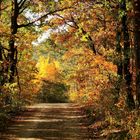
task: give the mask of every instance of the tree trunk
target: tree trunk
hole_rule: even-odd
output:
[[[81,28],[83,36],[84,34],[85,36],[87,33],[87,38],[89,44],[89,48],[94,52],[95,56],[97,52],[96,51],[95,46],[91,37],[89,34],[88,35],[87,32],[82,28]]]
[[[134,22],[134,32],[135,30],[134,35],[134,39],[135,43],[134,41],[136,56],[136,97],[138,105],[139,108],[140,106],[140,1],[138,0],[134,0],[134,15],[135,13]]]
[[[3,70],[2,63],[3,59],[2,54],[2,46],[0,42],[0,86],[2,86],[3,80]],[[0,91],[1,93],[1,88]]]
[[[118,29],[116,35],[116,48],[117,58],[118,58],[116,63],[117,67],[117,71],[118,79],[116,86],[116,101],[114,102],[117,102],[119,97],[120,91],[120,87],[122,82],[123,74],[123,70],[122,55],[122,48],[120,44],[121,42],[121,33]]]
[[[17,32],[18,26],[17,26],[18,10],[18,5],[17,0],[12,0],[12,4],[11,19],[11,37],[9,41],[9,51],[8,55],[9,63],[9,74],[10,72],[9,77],[9,81],[10,83],[14,82],[14,79],[16,71],[17,58],[16,51],[17,53],[17,49],[15,45],[15,35]]]
[[[117,64],[117,73],[122,79],[123,75],[123,70],[122,57],[122,48],[120,44],[121,42],[121,32],[119,31],[117,31],[116,38],[117,42],[116,47],[116,51],[119,58]]]
[[[123,38],[124,52],[123,51],[124,55],[124,76],[126,83],[127,100],[127,106],[131,109],[135,108],[135,104],[134,99],[132,93],[132,89],[131,85],[132,79],[132,74],[130,72],[130,55],[131,53],[130,48],[130,44],[129,35],[127,23],[127,17],[126,4],[126,0],[122,0],[121,5],[121,9],[123,14],[121,19],[122,25]]]

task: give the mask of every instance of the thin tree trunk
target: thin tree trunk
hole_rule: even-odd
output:
[[[135,29],[134,36],[135,45],[136,59],[136,97],[138,105],[139,108],[140,106],[140,1],[138,0],[134,0],[134,12],[135,16],[134,21],[134,31]]]
[[[127,106],[131,109],[135,108],[135,104],[134,99],[132,93],[132,89],[131,85],[132,79],[132,74],[130,72],[130,57],[131,53],[130,48],[130,44],[129,35],[127,23],[127,17],[126,4],[126,0],[123,0],[121,3],[121,8],[123,15],[121,19],[122,25],[123,38],[124,44],[124,76],[126,83],[127,100]]]
[[[0,86],[2,86],[3,80],[3,70],[2,63],[3,59],[2,54],[2,46],[0,41]],[[0,91],[1,93],[1,88]]]
[[[120,44],[121,42],[121,32],[119,31],[117,31],[116,38],[117,41],[116,50],[118,57],[119,57],[117,65],[117,73],[122,79],[123,75],[123,70],[122,57],[122,48]]]
[[[123,74],[123,69],[122,54],[122,48],[120,44],[121,42],[121,33],[118,29],[116,35],[116,44],[117,42],[116,47],[117,58],[118,57],[116,64],[117,66],[117,70],[118,80],[116,86],[116,100],[117,98],[116,102],[117,102],[119,97],[120,91],[120,87],[122,82]]]

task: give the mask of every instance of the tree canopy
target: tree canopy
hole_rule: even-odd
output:
[[[11,108],[14,106],[18,107],[24,103],[36,102],[41,97],[46,97],[58,96],[66,101],[79,103],[89,107],[94,106],[97,113],[102,112],[106,118],[109,114],[117,123],[123,119],[121,126],[122,126],[126,123],[123,116],[116,117],[122,110],[127,113],[127,118],[132,117],[128,120],[132,121],[135,116],[131,114],[134,110],[138,111],[140,104],[140,43],[139,39],[140,33],[140,2],[133,0],[77,0],[24,0],[0,0],[0,104],[2,108],[9,104]],[[137,134],[139,127],[134,124],[140,123],[137,118],[135,122],[131,122],[133,125],[130,131],[132,138],[140,138]],[[126,127],[130,127],[128,123]]]

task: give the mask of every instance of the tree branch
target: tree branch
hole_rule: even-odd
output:
[[[23,11],[29,6],[25,6],[25,7],[19,10],[19,14],[23,13]]]
[[[21,9],[27,0],[21,0],[18,4],[19,9]]]
[[[73,21],[69,20],[67,20],[62,16],[58,14],[53,14],[62,19],[63,19],[64,23],[69,26],[73,28],[77,29],[77,27],[68,23],[69,22],[73,23]]]
[[[33,21],[26,24],[24,24],[18,25],[18,28],[27,27],[27,26],[31,26],[36,22],[48,16],[49,15],[53,15],[54,13],[64,11],[64,10],[72,8],[73,7],[67,7],[53,11],[49,11],[51,12],[45,14]]]
[[[56,15],[64,20],[65,24],[66,24],[73,28],[78,29],[80,28],[75,20],[72,15],[71,15],[70,19],[71,18],[70,20],[66,21],[66,19],[62,16],[58,14],[54,14]],[[88,39],[89,43],[90,50],[91,48],[94,53],[95,55],[97,53],[92,39],[90,35],[88,33],[87,39]],[[83,36],[84,35],[86,35],[87,33],[83,28],[81,28]],[[67,22],[72,22],[74,25],[67,24],[69,23]]]

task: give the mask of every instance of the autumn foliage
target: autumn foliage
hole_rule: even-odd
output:
[[[139,2],[122,0],[109,1],[95,0],[96,1],[88,0],[60,0],[56,1],[50,0],[35,0],[31,1],[25,0],[15,0],[5,1],[0,1],[0,124],[1,122],[1,115],[5,109],[4,114],[8,113],[12,110],[14,112],[21,109],[21,106],[39,101],[48,102],[74,102],[82,105],[92,123],[98,121],[107,123],[108,127],[102,129],[104,135],[107,130],[118,129],[125,133],[125,137],[129,138],[140,139],[140,121],[138,117],[139,115],[140,97],[139,91],[140,79],[139,81],[140,73],[139,55],[140,50],[139,41],[139,21],[137,20],[139,17]]]

